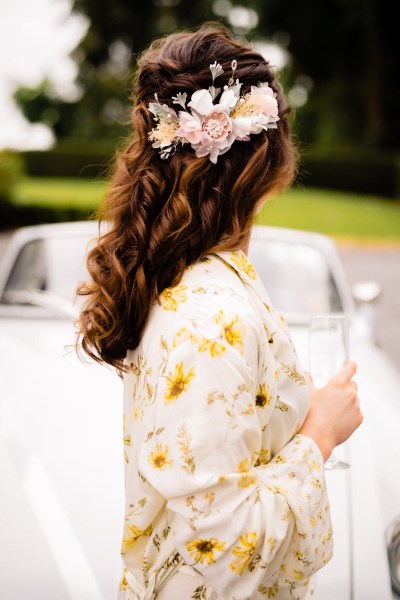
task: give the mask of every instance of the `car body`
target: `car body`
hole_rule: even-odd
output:
[[[98,234],[97,223],[83,222],[22,228],[13,236],[0,263],[0,465],[2,492],[0,499],[0,597],[15,600],[25,597],[40,600],[110,600],[115,597],[122,569],[119,552],[122,536],[124,500],[122,433],[122,382],[113,369],[77,358],[75,346],[73,291],[78,281],[86,278],[85,255],[91,242]],[[334,529],[335,551],[333,560],[319,573],[316,600],[392,600],[386,544],[392,541],[400,513],[400,484],[398,460],[400,453],[400,379],[397,371],[383,351],[373,343],[370,328],[358,314],[335,246],[328,237],[294,230],[255,226],[249,256],[275,305],[287,319],[301,361],[307,369],[308,326],[312,313],[344,312],[349,318],[351,356],[358,364],[357,382],[365,419],[351,440],[334,451],[352,464],[348,471],[326,471]],[[394,571],[399,556],[392,553]]]

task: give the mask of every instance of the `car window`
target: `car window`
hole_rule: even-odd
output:
[[[249,259],[254,266],[262,281],[271,299],[272,304],[290,320],[308,320],[312,314],[320,314],[343,311],[342,303],[329,265],[323,252],[317,247],[303,243],[285,241],[253,239],[250,245]]]
[[[282,240],[265,240],[253,238],[250,245],[249,258],[261,278],[274,306],[284,314],[288,320],[293,322],[309,320],[311,315],[317,313],[342,312],[343,306],[331,270],[324,254],[320,249],[309,244]],[[50,293],[72,303],[77,283],[88,278],[85,263],[85,257],[88,247],[88,237],[83,235],[31,240],[23,246],[13,266],[4,291],[8,292],[37,290]]]
[[[88,244],[87,236],[74,236],[57,238],[39,239],[28,242],[22,248],[17,257],[5,287],[4,292],[37,290],[53,294],[73,303],[75,289],[77,282],[87,278],[85,263],[85,256]]]

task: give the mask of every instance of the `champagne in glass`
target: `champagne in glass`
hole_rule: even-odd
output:
[[[343,367],[349,356],[349,339],[348,322],[346,316],[342,314],[330,314],[328,315],[314,315],[311,320],[309,332],[309,370],[313,379],[314,383],[317,388],[322,387]],[[349,464],[339,459],[332,453],[325,463],[325,469],[345,469],[349,467]]]

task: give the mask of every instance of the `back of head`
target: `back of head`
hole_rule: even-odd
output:
[[[154,42],[139,59],[134,88],[132,117],[133,135],[125,150],[118,154],[112,183],[100,211],[100,217],[110,221],[111,228],[88,255],[88,269],[93,280],[79,287],[78,293],[87,297],[79,322],[83,349],[94,358],[121,368],[127,350],[138,346],[152,304],[164,289],[178,283],[186,267],[212,251],[240,248],[248,237],[254,216],[266,195],[284,189],[292,180],[295,167],[295,157],[287,115],[289,111],[281,88],[270,65],[249,46],[235,40],[228,31],[218,25],[207,25],[194,32],[180,32]],[[177,101],[185,97],[187,104],[198,90],[208,90],[213,81],[209,65],[221,65],[214,85],[222,90],[214,97],[217,104],[224,89],[230,90],[237,79],[241,83],[240,98],[246,97],[257,84],[268,84],[276,98],[278,119],[275,128],[259,128],[259,133],[234,137],[230,132],[231,145],[224,140],[223,151],[216,149],[217,158],[207,145],[194,144],[183,138],[161,157],[163,137],[154,133],[157,122],[157,107],[175,114],[180,111]],[[215,131],[223,131],[222,125],[214,120],[211,124]],[[192,114],[201,124],[201,116],[192,105]],[[226,135],[231,131],[232,121],[227,118]],[[203,135],[200,124],[199,138]]]

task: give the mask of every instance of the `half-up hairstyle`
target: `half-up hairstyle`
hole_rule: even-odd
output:
[[[214,24],[207,24],[195,32],[180,32],[154,42],[139,58],[134,88],[132,117],[133,135],[125,149],[118,154],[113,179],[99,212],[99,219],[107,221],[111,225],[88,254],[87,263],[91,281],[80,285],[77,294],[87,297],[78,322],[78,340],[86,353],[96,360],[122,369],[127,350],[138,346],[152,305],[164,289],[177,284],[188,266],[212,251],[238,249],[248,240],[254,217],[265,195],[283,190],[292,181],[296,163],[296,153],[293,147],[288,120],[288,106],[273,70],[266,60],[249,46],[234,39],[226,29]],[[172,97],[183,91],[190,98],[195,91],[210,86],[210,64],[217,60],[225,71],[218,80],[218,86],[228,85],[233,58],[237,60],[236,76],[242,84],[241,95],[249,93],[251,86],[266,81],[277,95],[279,118],[276,128],[252,136],[249,142],[234,142],[230,150],[218,158],[218,164],[213,164],[207,156],[198,158],[188,143],[181,147],[164,161],[147,137],[155,124],[148,107],[156,93],[161,104],[172,106]]]

